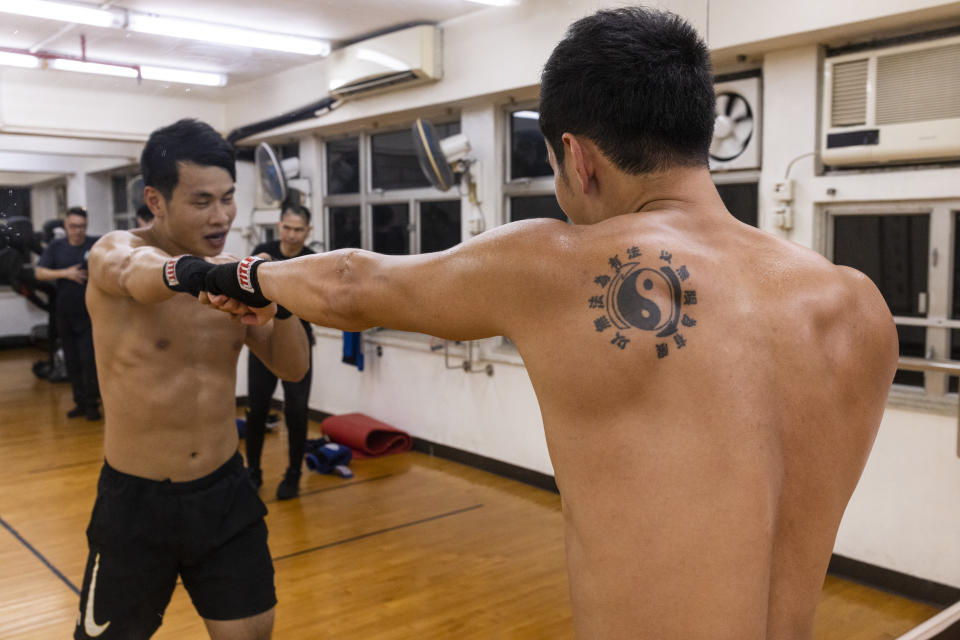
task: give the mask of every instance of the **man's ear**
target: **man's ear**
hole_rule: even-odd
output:
[[[162,217],[166,216],[166,201],[160,191],[155,188],[147,185],[144,189],[144,202],[155,216]]]
[[[581,192],[585,195],[589,195],[596,187],[595,174],[596,176],[595,151],[593,145],[587,144],[575,135],[568,133],[564,133],[562,139],[565,146],[565,152],[570,159],[569,167],[573,169],[572,173],[577,177]]]

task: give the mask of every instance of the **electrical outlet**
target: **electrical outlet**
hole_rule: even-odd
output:
[[[792,207],[788,206],[783,206],[774,210],[774,216],[776,227],[782,230],[788,231],[793,229],[794,221],[794,215]]]
[[[782,181],[774,182],[772,195],[774,200],[778,202],[791,202],[794,198],[794,180],[786,180]]]

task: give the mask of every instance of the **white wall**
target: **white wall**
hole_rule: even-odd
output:
[[[219,130],[224,128],[225,105],[219,98],[194,98],[200,92],[169,94],[158,93],[153,83],[137,84],[86,76],[81,84],[74,78],[63,77],[85,75],[43,71],[2,69],[0,73],[0,131],[40,135],[142,141],[156,128],[186,117],[194,117],[206,121]]]
[[[960,533],[960,462],[956,453],[958,430],[956,418],[892,409],[887,409],[870,460],[845,514],[835,548],[837,553],[869,563],[960,588],[960,554],[957,547]]]
[[[810,0],[800,3],[790,0],[709,0],[709,46],[715,50],[786,38],[804,33],[829,31],[832,36],[841,26],[846,34],[853,35],[847,25],[854,25],[858,30],[864,27],[880,27],[874,21],[881,20],[887,24],[901,23],[907,20],[917,22],[958,15],[960,4],[954,0]]]

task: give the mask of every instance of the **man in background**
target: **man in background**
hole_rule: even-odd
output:
[[[38,280],[56,282],[56,304],[54,318],[62,344],[67,371],[72,385],[75,406],[66,414],[70,419],[83,416],[92,421],[99,420],[101,416],[99,409],[99,392],[90,319],[85,300],[87,273],[87,259],[90,249],[100,237],[87,235],[87,212],[81,207],[74,207],[68,210],[64,225],[67,237],[54,239],[45,249],[39,260],[35,275]]]
[[[143,204],[137,209],[135,217],[136,217],[136,228],[142,229],[150,226],[153,222],[154,216],[147,205]]]

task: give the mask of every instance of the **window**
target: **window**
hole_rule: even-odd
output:
[[[113,210],[112,215],[115,229],[123,230],[136,228],[135,211],[130,196],[130,182],[137,176],[129,169],[127,173],[110,175],[110,183],[111,201]]]
[[[726,208],[740,221],[755,227],[758,225],[758,182],[748,183],[721,183],[716,185],[719,194]]]
[[[362,248],[362,243],[360,206],[345,206],[343,207],[332,207],[328,209],[330,220],[329,249],[333,250],[345,248]]]
[[[835,263],[851,266],[863,272],[876,284],[893,314],[897,326],[901,356],[942,359],[960,359],[960,247],[956,238],[960,221],[960,202],[932,202],[928,203],[835,206],[827,209],[827,250]],[[912,388],[914,392],[921,391],[929,398],[942,397],[947,391],[956,389],[956,381],[941,373],[899,370],[893,382],[902,390]]]
[[[372,250],[378,253],[393,255],[405,255],[410,253],[410,230],[409,207],[405,202],[401,204],[389,204],[373,205],[372,210],[373,236]]]
[[[542,196],[524,196],[511,198],[509,220],[514,221],[536,218],[553,218],[564,221],[568,221],[566,216],[553,195],[544,195]]]
[[[546,143],[540,130],[538,121],[539,113],[533,110],[520,110],[509,113],[510,123],[510,179],[554,176],[548,158]]]
[[[433,188],[423,174],[418,161],[410,126],[392,131],[354,134],[344,138],[336,138],[325,141],[325,154],[327,247],[332,250],[350,247],[363,248],[386,254],[412,254],[445,250],[461,241],[461,202],[459,192],[452,190],[445,193]],[[460,121],[433,123],[439,138],[445,138],[460,133]]]
[[[359,138],[354,137],[340,140],[332,140],[326,143],[327,163],[327,194],[348,194],[360,192],[359,183],[360,170],[359,147]]]
[[[833,254],[835,263],[853,267],[870,277],[880,290],[893,315],[906,318],[926,318],[928,279],[927,260],[930,230],[929,215],[870,215],[836,216],[834,220],[834,239]],[[904,356],[925,357],[925,327],[898,324],[900,354]],[[898,371],[893,382],[923,387],[924,373],[912,371]]]
[[[535,107],[526,107],[507,111],[506,116],[509,120],[507,148],[507,168],[504,192],[506,199],[505,222],[545,217],[568,221],[556,200],[553,173],[548,160],[546,143],[540,131],[538,122],[539,114]]]
[[[444,201],[422,202],[420,206],[420,253],[443,251],[461,242],[461,203],[458,199],[453,201]]]
[[[384,190],[429,187],[430,183],[424,175],[420,167],[410,128],[402,130],[371,135],[371,150],[372,160],[371,167],[372,189],[377,190]],[[460,133],[459,122],[433,125],[438,138],[441,139]]]

